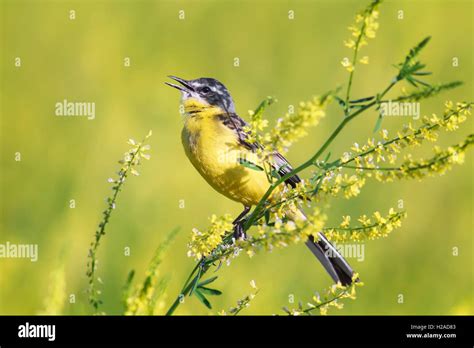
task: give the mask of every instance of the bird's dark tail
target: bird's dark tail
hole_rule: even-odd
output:
[[[348,263],[331,243],[326,238],[323,233],[318,233],[319,240],[315,241],[313,236],[308,237],[306,244],[311,251],[317,258],[335,282],[339,282],[345,286],[352,284],[354,272]]]
[[[353,281],[354,272],[348,263],[332,244],[326,238],[323,233],[319,232],[318,235],[318,239],[316,242],[314,237],[310,236],[306,242],[307,246],[318,259],[335,282],[339,282],[345,286],[350,285]],[[307,218],[303,211],[294,206],[289,208],[285,213],[288,217],[294,221],[301,220],[307,220]]]

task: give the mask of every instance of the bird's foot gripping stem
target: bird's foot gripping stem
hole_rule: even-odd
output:
[[[245,217],[250,210],[250,207],[244,206],[244,209],[239,215],[233,222],[234,226],[234,229],[233,236],[235,240],[242,239],[246,239],[247,237],[246,233],[244,229]]]
[[[235,240],[242,239],[244,239],[244,241],[247,237],[247,235],[243,227],[245,220],[243,221],[238,221],[234,223],[234,225],[233,236]]]

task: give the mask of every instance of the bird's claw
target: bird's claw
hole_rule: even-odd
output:
[[[236,222],[234,225],[234,229],[233,236],[235,240],[241,239],[244,240],[247,238],[246,232],[244,231],[243,224],[242,222]]]

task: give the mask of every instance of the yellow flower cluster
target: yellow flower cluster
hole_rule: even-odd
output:
[[[254,280],[250,281],[250,285],[254,291],[250,294],[237,301],[237,303],[235,307],[231,307],[227,312],[225,310],[221,310],[218,314],[223,316],[232,315],[236,315],[244,309],[250,306],[250,303],[255,297],[259,291],[259,290]]]
[[[133,139],[129,139],[127,143],[131,146],[130,150],[124,153],[124,158],[118,162],[123,165],[119,172],[119,176],[122,176],[122,174],[126,174],[129,168],[131,174],[137,176],[140,174],[134,167],[141,164],[141,159],[149,160],[151,156],[147,153],[150,149],[150,145],[144,145],[144,143],[152,134],[151,129],[145,138],[144,138],[142,142],[138,142]],[[114,182],[113,179],[109,179],[109,182]]]
[[[258,143],[263,144],[269,141],[269,133],[263,133],[269,124],[268,120],[263,117],[264,112],[267,107],[277,101],[274,97],[269,96],[262,101],[256,110],[249,110],[249,115],[251,119],[248,126],[244,127],[244,130],[247,134],[247,141],[251,143]],[[261,151],[261,149],[258,150]]]
[[[410,122],[403,126],[402,131],[398,132],[395,138],[389,139],[389,133],[384,128],[380,133],[382,140],[377,142],[373,139],[368,139],[367,143],[361,146],[356,142],[351,148],[352,152],[343,154],[340,160],[340,167],[355,169],[359,180],[353,180],[358,184],[363,183],[363,177],[374,177],[379,181],[392,181],[396,179],[421,177],[425,174],[442,174],[454,164],[462,163],[464,151],[471,143],[469,136],[464,142],[442,151],[439,147],[435,147],[435,156],[429,160],[414,161],[410,154],[405,155],[401,166],[380,168],[379,163],[395,164],[401,152],[406,148],[420,146],[424,141],[437,142],[439,129],[450,131],[457,129],[468,118],[472,104],[460,103],[454,104],[448,100],[442,119],[434,114],[430,117],[423,117],[421,126],[417,128]]]
[[[180,229],[176,229],[169,233],[165,240],[157,248],[150,262],[143,281],[132,288],[135,274],[135,271],[130,272],[126,283],[124,289],[125,315],[154,315],[161,305],[165,305],[162,300],[157,306],[157,300],[164,294],[168,279],[164,278],[159,279],[159,275],[158,266],[162,263],[164,254]]]
[[[155,311],[155,307],[156,299],[161,295],[162,295],[165,289],[166,281],[162,280],[157,284],[158,273],[147,276],[147,281],[145,286],[141,285],[137,285],[135,289],[131,295],[126,298],[125,303],[126,308],[125,311],[125,315],[153,315]]]
[[[191,241],[188,246],[188,256],[193,257],[198,260],[211,254],[223,241],[222,237],[228,232],[233,230],[232,218],[229,213],[223,216],[217,217],[216,215],[212,215],[210,219],[211,224],[208,229],[202,232],[195,228],[192,231]]]
[[[467,120],[472,104],[446,102],[446,109],[442,118],[435,115],[423,118],[423,122],[417,129],[411,122],[403,126],[402,131],[398,132],[396,137],[390,139],[388,131],[384,129],[380,131],[380,141],[370,137],[365,144],[354,143],[350,152],[345,152],[338,161],[326,168],[324,163],[318,163],[319,172],[314,173],[312,180],[303,181],[293,189],[285,189],[278,205],[280,207],[279,211],[285,211],[297,198],[307,202],[312,199],[318,201],[328,197],[335,197],[341,194],[347,199],[357,197],[366,183],[367,178],[372,177],[381,182],[386,182],[404,178],[420,178],[426,175],[442,174],[456,164],[462,164],[466,148],[472,144],[472,137],[470,136],[461,143],[443,150],[435,146],[435,156],[430,159],[415,161],[410,154],[404,156],[402,161],[398,166],[394,166],[403,150],[410,147],[417,147],[425,141],[435,142],[438,138],[438,130],[442,129],[449,131],[456,129]],[[380,167],[384,163],[389,163],[391,167]],[[353,173],[346,172],[347,169],[354,169]]]
[[[326,172],[326,176],[323,180],[318,193],[317,199],[327,196],[336,196],[341,193],[343,194],[346,199],[352,198],[358,196],[366,182],[364,178],[359,175],[349,175],[346,173],[343,174],[339,172],[342,170],[339,168],[335,170],[327,173]]]
[[[464,123],[471,114],[471,110],[474,103],[463,103],[465,102],[455,104],[451,101],[446,101],[445,106],[444,116],[442,119],[438,119],[434,114],[431,119],[425,118],[424,121],[425,123],[434,125],[438,125],[448,131],[452,131],[458,129],[460,124]]]
[[[351,34],[349,39],[344,41],[345,46],[355,51],[353,60],[351,61],[346,57],[341,62],[342,66],[350,73],[354,72],[358,51],[359,53],[360,48],[368,44],[367,39],[374,39],[379,25],[378,21],[379,13],[377,9],[380,2],[379,0],[375,0],[360,14],[356,15],[354,24],[348,27]],[[368,64],[369,60],[369,56],[365,56],[358,60],[363,64]]]
[[[446,150],[442,150],[440,147],[436,146],[434,148],[435,155],[431,158],[427,160],[423,159],[417,160],[413,160],[411,155],[407,155],[405,160],[398,171],[394,171],[394,175],[401,178],[415,178],[420,179],[427,175],[432,176],[437,174],[442,175],[447,171],[451,169],[454,164],[463,164],[465,155],[466,148],[474,144],[474,134],[470,134],[464,141],[456,145],[448,147]]]
[[[58,315],[62,314],[66,301],[67,294],[66,293],[66,278],[64,268],[65,267],[61,266],[56,269],[51,273],[48,288],[48,293],[44,301],[44,309],[37,314],[41,315]]]
[[[292,144],[301,138],[307,135],[307,128],[318,125],[320,121],[326,114],[326,107],[332,100],[332,96],[320,97],[316,96],[312,100],[305,102],[301,102],[299,106],[295,112],[289,112],[285,114],[285,116],[277,120],[275,127],[268,133],[262,136],[261,141],[266,148],[267,153],[278,151],[284,154]]]
[[[323,297],[317,292],[315,293],[311,301],[307,302],[306,307],[300,302],[297,308],[288,309],[286,306],[282,309],[289,315],[295,316],[306,315],[311,315],[317,309],[321,315],[327,315],[329,308],[342,309],[344,305],[340,300],[347,299],[356,300],[356,287],[364,286],[364,283],[358,280],[359,276],[356,272],[352,277],[353,281],[352,284],[348,286],[343,286],[339,283],[333,285],[325,290]]]
[[[350,226],[351,216],[344,216],[341,224],[337,227],[325,227],[323,230],[328,239],[337,242],[344,242],[351,241],[358,242],[365,239],[371,240],[385,237],[396,228],[400,228],[402,218],[406,217],[406,212],[397,212],[391,207],[387,216],[383,217],[378,211],[374,213],[370,219],[365,215],[360,216],[358,219],[359,225],[355,227]]]

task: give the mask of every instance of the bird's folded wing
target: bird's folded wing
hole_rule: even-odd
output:
[[[223,123],[227,127],[235,132],[239,142],[242,145],[253,152],[254,152],[258,149],[262,149],[264,147],[257,142],[248,142],[248,134],[244,129],[248,124],[241,118],[237,114],[233,113],[227,113],[219,116],[219,118]],[[283,177],[285,175],[291,172],[293,169],[289,163],[284,156],[277,152],[274,152],[271,159],[273,168],[277,170],[278,174]],[[294,188],[302,180],[296,175],[294,175],[284,181],[284,182]]]

